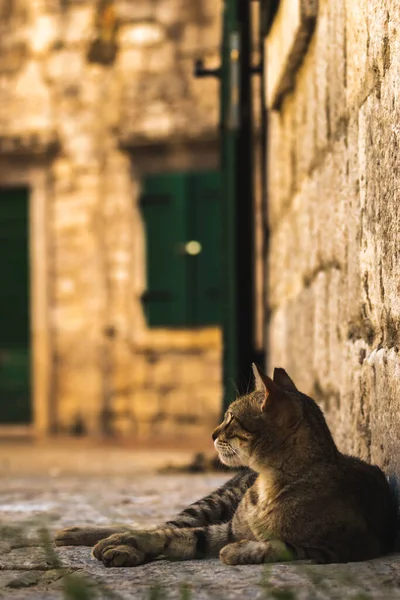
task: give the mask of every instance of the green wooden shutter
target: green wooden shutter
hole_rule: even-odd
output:
[[[188,175],[188,196],[190,224],[190,239],[197,240],[201,245],[201,251],[198,255],[188,258],[191,273],[189,295],[193,325],[211,325],[220,324],[221,320],[221,199],[220,174],[215,172],[202,172]]]
[[[147,269],[147,290],[142,297],[149,326],[179,326],[183,327],[219,324],[221,317],[220,313],[221,277],[220,259],[221,219],[220,176],[218,172],[198,172],[192,173],[158,174],[145,177],[141,205],[145,224]],[[185,252],[186,244],[191,241],[198,241],[202,250],[195,255]]]
[[[0,423],[14,423],[29,422],[31,418],[30,385],[30,329],[29,306],[29,281],[28,192],[24,189],[2,189],[0,193],[0,275],[1,279],[0,294]]]
[[[182,245],[185,239],[186,231],[185,181],[183,174],[164,174],[146,177],[143,186],[143,193],[141,199],[141,206],[144,219],[146,236],[147,290],[143,297],[146,317],[150,326],[179,326],[187,323],[186,266],[185,257],[182,251]]]

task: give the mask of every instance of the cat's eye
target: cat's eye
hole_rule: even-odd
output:
[[[229,425],[233,418],[233,417],[231,413],[227,413],[225,419],[225,425]]]

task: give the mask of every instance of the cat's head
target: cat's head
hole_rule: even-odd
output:
[[[308,463],[335,452],[336,448],[322,412],[312,399],[298,391],[294,383],[284,369],[275,369],[273,380],[261,373],[254,364],[255,388],[253,392],[239,398],[230,405],[223,421],[215,430],[212,436],[221,461],[228,466],[248,466],[258,472],[267,466],[282,469],[289,465],[299,465]]]

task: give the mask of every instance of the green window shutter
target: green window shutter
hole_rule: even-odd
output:
[[[145,177],[141,200],[141,208],[145,223],[147,270],[147,290],[143,296],[143,302],[146,316],[149,326],[195,326],[219,324],[221,319],[221,268],[220,264],[221,252],[220,244],[221,236],[221,201],[220,176],[218,172],[158,174]],[[186,243],[194,240],[200,244],[201,251],[197,254],[191,254],[185,251]]]
[[[185,258],[182,252],[182,244],[185,239],[186,233],[185,179],[183,174],[165,174],[154,176],[148,176],[143,183],[143,191],[140,202],[145,225],[146,239],[147,283],[147,290],[143,296],[143,302],[146,316],[149,326],[179,326],[187,324],[186,269]]]
[[[190,238],[198,241],[201,245],[201,252],[197,255],[189,258],[191,277],[189,293],[192,321],[194,325],[215,325],[221,322],[221,211],[221,193],[220,174],[216,172],[201,172],[188,175],[188,192],[190,224]]]
[[[0,423],[12,423],[31,422],[30,359],[29,267],[29,227],[28,208],[29,204],[28,189],[0,189],[0,274],[2,283],[0,287]]]

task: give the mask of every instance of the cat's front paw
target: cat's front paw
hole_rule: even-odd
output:
[[[103,560],[103,553],[107,550],[113,547],[123,546],[127,545],[136,548],[132,534],[126,533],[120,533],[114,534],[100,541],[93,547],[92,551],[92,555],[99,560]]]
[[[240,554],[239,549],[240,547],[238,543],[230,543],[221,549],[219,554],[220,560],[224,563],[228,565],[235,565],[239,564],[240,558]]]
[[[131,567],[140,565],[144,563],[146,558],[145,554],[133,546],[123,545],[119,545],[117,546],[113,546],[105,547],[103,551],[101,560],[106,567]]]
[[[99,560],[103,561],[106,566],[136,566],[146,561],[155,559],[160,555],[165,543],[165,537],[162,531],[130,531],[132,532],[118,533],[100,541],[94,547],[92,551],[92,555]]]
[[[145,562],[146,554],[143,547],[143,540],[141,545],[140,540],[136,538],[141,534],[136,535],[128,532],[111,535],[111,536],[102,540],[95,545],[92,551],[92,555],[103,562],[106,567],[128,567],[140,565]]]
[[[220,560],[227,565],[252,564],[259,564],[265,562],[271,562],[270,559],[272,555],[270,546],[268,542],[262,542],[243,540],[231,543],[222,548],[219,554]]]

